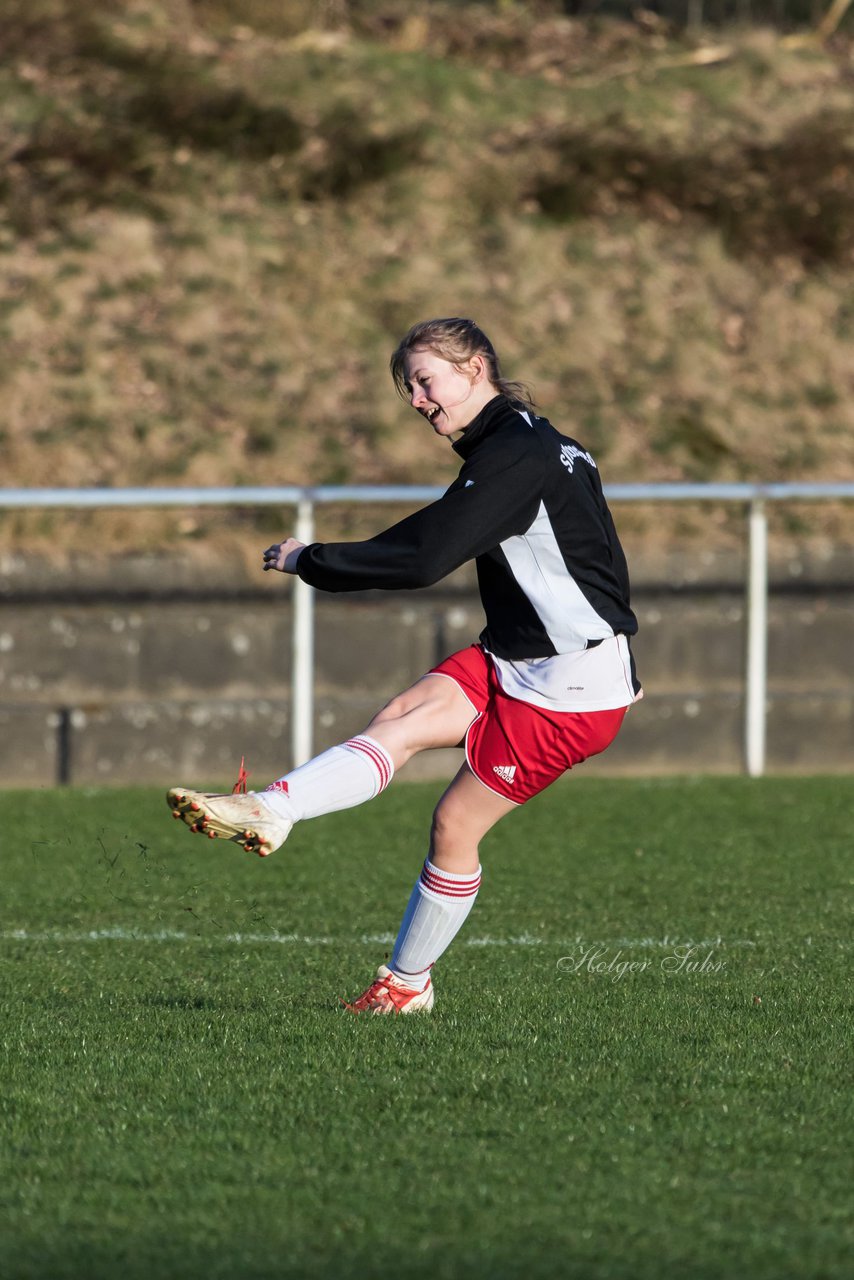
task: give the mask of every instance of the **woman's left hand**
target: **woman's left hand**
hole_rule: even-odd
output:
[[[288,538],[279,543],[274,544],[263,553],[264,564],[262,568],[266,571],[271,569],[290,574],[296,574],[298,557],[306,545],[293,538]]]

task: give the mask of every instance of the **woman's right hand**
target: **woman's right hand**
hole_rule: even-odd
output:
[[[287,538],[281,542],[273,545],[266,549],[263,555],[264,562],[263,567],[264,571],[272,569],[289,574],[296,574],[299,556],[306,544],[300,542],[294,538]]]

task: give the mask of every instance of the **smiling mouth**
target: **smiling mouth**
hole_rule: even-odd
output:
[[[425,411],[425,415],[432,424],[434,424],[439,414],[443,411],[437,405],[435,408]]]

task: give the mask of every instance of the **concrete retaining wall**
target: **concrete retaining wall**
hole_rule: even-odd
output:
[[[290,766],[291,584],[275,574],[254,582],[243,566],[205,565],[154,558],[49,566],[10,556],[0,559],[0,775],[4,785],[222,783],[233,777],[243,754],[257,786]],[[642,629],[634,647],[647,697],[631,711],[618,743],[584,770],[598,773],[733,772],[742,769],[744,638],[743,566],[736,557],[710,557],[701,565],[672,558],[635,566],[635,601]],[[854,688],[851,677],[854,612],[854,558],[838,551],[816,563],[789,560],[773,565],[769,631],[768,767],[772,771],[847,771],[854,766]],[[316,745],[319,750],[363,728],[374,710],[445,655],[475,639],[483,621],[470,572],[463,572],[431,592],[317,598]],[[427,754],[408,767],[409,777],[450,776],[461,756],[452,751]]]

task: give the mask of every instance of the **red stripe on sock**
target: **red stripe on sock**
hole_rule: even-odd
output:
[[[377,747],[361,738],[356,738],[348,741],[345,745],[351,749],[362,753],[373,763],[380,777],[380,792],[387,786],[391,778],[391,771],[386,757]]]
[[[422,876],[420,882],[422,887],[440,896],[444,896],[457,899],[463,899],[468,897],[475,896],[479,889],[479,882],[471,888],[461,889],[447,888],[443,882],[431,882]]]
[[[359,737],[347,741],[344,746],[350,749],[361,752],[373,763],[380,777],[380,791],[386,788],[391,779],[392,773],[388,760],[383,752],[376,746],[363,738]]]
[[[432,892],[445,896],[460,898],[472,896],[477,893],[481,882],[481,874],[479,873],[474,877],[464,880],[450,880],[444,876],[439,876],[429,863],[425,862],[420,878],[420,883]]]
[[[438,882],[446,884],[448,887],[465,888],[479,885],[483,874],[479,871],[467,877],[458,876],[451,873],[443,872],[434,866],[428,859],[422,866],[422,875]]]

